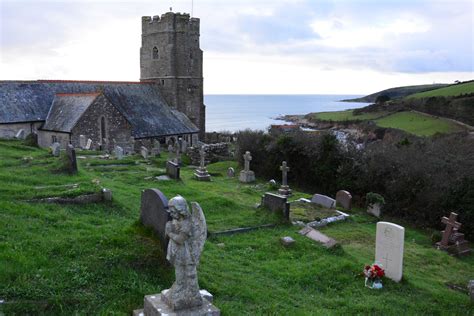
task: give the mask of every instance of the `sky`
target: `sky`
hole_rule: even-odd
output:
[[[127,1],[107,0],[0,0],[0,80],[66,79],[71,80],[139,80],[139,50],[141,39],[141,16],[160,15],[170,10],[189,13],[201,19],[201,47],[204,53],[204,93],[209,94],[366,94],[391,87],[418,84],[445,83],[474,79],[474,1],[466,0],[271,0],[182,0]]]

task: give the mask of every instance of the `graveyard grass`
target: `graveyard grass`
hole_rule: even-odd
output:
[[[371,314],[436,314],[465,315],[474,309],[467,294],[448,288],[446,282],[463,288],[474,275],[474,255],[457,259],[431,247],[430,232],[414,229],[406,223],[392,220],[406,227],[404,277],[400,284],[384,279],[384,289],[379,291],[365,288],[362,270],[365,264],[371,264],[374,258],[376,220],[360,210],[352,211],[352,220],[331,225],[320,230],[339,241],[341,245],[329,250],[298,234],[299,228],[279,223],[280,219],[254,207],[267,188],[265,184],[240,185],[237,178],[229,179],[225,176],[228,166],[238,167],[234,162],[221,162],[208,166],[213,182],[199,182],[192,179],[193,169],[184,167],[181,181],[156,182],[152,177],[163,174],[166,154],[148,164],[137,156],[123,161],[89,159],[79,159],[79,173],[73,176],[56,172],[58,161],[45,150],[24,146],[18,141],[0,141],[0,301],[0,314],[76,314],[90,315],[101,314],[130,315],[131,311],[142,306],[144,295],[157,293],[170,286],[174,279],[173,269],[166,265],[152,232],[138,225],[141,189],[155,187],[163,191],[169,198],[179,193],[189,201],[198,201],[205,213],[210,231],[272,223],[280,224],[275,228],[259,230],[243,234],[210,238],[206,243],[199,269],[200,286],[210,291],[223,315],[246,315]],[[51,196],[73,196],[99,190],[102,186],[113,190],[113,203],[81,205],[66,205],[35,203],[28,200]],[[291,236],[297,241],[293,248],[285,248],[278,242],[281,236]],[[290,200],[311,195],[297,192]]]

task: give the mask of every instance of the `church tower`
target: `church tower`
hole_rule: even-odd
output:
[[[163,96],[170,106],[184,113],[200,130],[199,138],[203,141],[205,130],[205,106],[203,102],[203,72],[202,68],[203,56],[199,44],[200,19],[196,18],[190,18],[189,14],[167,12],[160,17],[156,16],[151,17],[147,16],[142,17],[142,45],[140,49],[140,81],[152,81],[157,83]]]

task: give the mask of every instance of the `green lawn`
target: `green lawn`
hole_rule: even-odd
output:
[[[406,98],[422,98],[442,96],[457,96],[463,94],[474,93],[474,81],[465,83],[453,85],[446,87],[419,93],[413,94]]]
[[[157,182],[152,178],[164,172],[165,157],[147,163],[137,156],[118,166],[113,162],[91,158],[79,159],[80,174],[72,176],[51,172],[58,166],[58,159],[50,156],[47,151],[24,146],[18,141],[0,141],[0,301],[0,314],[11,315],[130,315],[131,311],[143,305],[143,297],[169,287],[174,279],[173,270],[166,265],[157,240],[150,231],[138,225],[141,189],[159,187],[169,198],[180,193],[189,201],[198,201],[204,210],[210,231],[270,223],[280,223],[278,218],[254,207],[267,188],[265,184],[241,185],[237,179],[228,179],[224,174],[229,166],[237,167],[234,162],[221,162],[209,166],[214,182],[205,183],[192,180],[193,169],[186,167],[182,169],[183,181]],[[206,243],[199,269],[199,284],[214,294],[214,301],[224,315],[271,315],[384,314],[468,315],[474,310],[467,294],[447,287],[446,282],[464,287],[474,275],[474,256],[454,258],[431,247],[429,234],[412,228],[407,224],[392,220],[406,227],[404,269],[404,279],[400,284],[384,279],[384,290],[377,291],[364,288],[361,273],[364,265],[373,261],[376,220],[360,211],[354,211],[351,220],[326,227],[322,231],[340,242],[341,246],[329,250],[298,234],[299,228],[287,225],[237,235],[211,238]],[[71,196],[96,191],[102,186],[113,189],[114,202],[79,206],[33,203],[29,199],[51,196]],[[278,243],[281,236],[292,236],[297,242],[293,248],[286,249]],[[311,196],[297,191],[293,199]]]
[[[354,115],[352,110],[344,110],[346,111],[323,112],[309,114],[315,119],[325,121],[339,121],[356,120],[360,121],[377,119],[387,114],[386,112],[377,112],[365,113],[358,115]]]
[[[444,118],[437,118],[413,112],[398,112],[388,116],[376,120],[377,125],[383,127],[400,129],[419,136],[430,136],[439,133],[450,133],[463,130],[462,127]]]

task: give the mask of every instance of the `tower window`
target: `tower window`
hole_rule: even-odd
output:
[[[165,83],[165,80],[163,79],[162,78],[161,83],[164,87]]]
[[[158,59],[159,57],[159,52],[157,47],[155,47],[157,46],[153,47],[152,56],[153,59]]]

